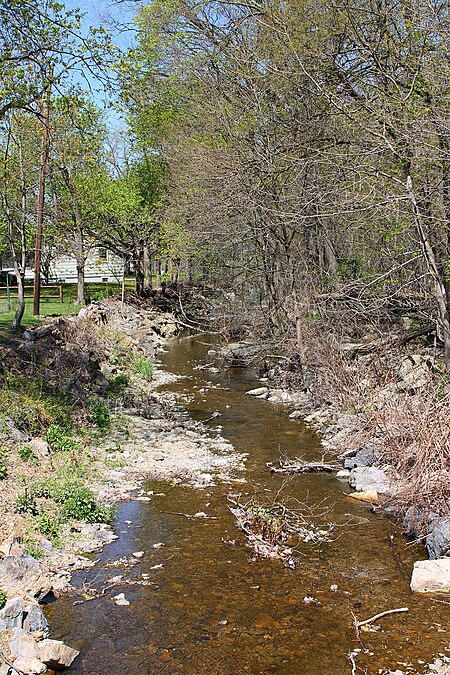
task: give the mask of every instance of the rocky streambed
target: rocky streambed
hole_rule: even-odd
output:
[[[363,671],[370,673],[446,673],[448,648],[448,606],[410,591],[410,575],[418,553],[407,544],[397,525],[372,513],[371,506],[345,496],[345,486],[331,474],[303,474],[289,479],[269,473],[266,464],[282,457],[322,458],[320,438],[280,402],[270,405],[245,393],[254,386],[254,372],[233,368],[224,375],[202,369],[209,359],[207,337],[174,340],[161,358],[164,369],[179,376],[164,388],[174,397],[172,413],[180,416],[169,433],[167,453],[154,456],[152,467],[169,462],[170,444],[179,444],[179,458],[189,437],[183,424],[201,424],[203,438],[193,441],[200,452],[214,438],[227,449],[210,446],[202,468],[190,475],[189,462],[181,461],[180,471],[144,474],[143,491],[119,507],[115,529],[118,539],[97,556],[93,567],[72,577],[77,593],[48,606],[46,613],[56,637],[62,637],[82,652],[71,668],[77,673],[150,672],[154,671],[203,673],[262,672],[329,674]],[[297,560],[256,556],[229,507],[230,499],[257,506],[259,517],[274,502],[300,506],[306,524],[317,515],[327,537],[298,541],[292,554]],[[119,484],[128,480],[128,469],[115,478]],[[234,458],[229,466],[216,470],[227,457]],[[137,477],[139,458],[137,454],[131,475]],[[386,611],[380,620],[364,621]],[[389,611],[402,608],[409,610],[396,614]]]
[[[119,423],[90,441],[89,486],[101,504],[119,503],[113,527],[92,523],[64,525],[57,544],[41,540],[46,555],[38,561],[25,554],[14,536],[6,540],[0,578],[9,600],[1,612],[3,673],[38,672],[67,666],[76,673],[147,672],[155,671],[193,673],[263,672],[329,674],[357,672],[378,673],[446,673],[448,669],[448,609],[444,596],[423,597],[410,590],[410,575],[422,544],[410,548],[397,525],[372,513],[389,479],[382,467],[374,467],[378,451],[367,443],[357,444],[342,455],[344,479],[350,478],[362,501],[351,498],[349,488],[332,474],[302,474],[289,478],[269,473],[267,466],[282,458],[321,462],[325,450],[336,453],[360,430],[356,417],[331,417],[330,411],[314,413],[307,421],[323,433],[322,439],[302,421],[310,404],[305,394],[279,389],[264,381],[255,389],[255,371],[235,367],[223,373],[210,360],[218,349],[209,336],[167,339],[176,329],[173,317],[161,317],[130,307],[118,314],[111,306],[94,308],[112,339],[130,355],[152,356],[164,346],[151,377],[130,371],[128,395],[114,400],[111,411]],[[279,512],[293,512],[304,536],[282,543],[287,555],[260,555],[264,542],[249,546],[248,521],[273,528],[274,504]],[[105,359],[97,359],[91,378],[100,389],[126,370],[109,342]],[[244,505],[240,526],[235,517],[235,504]],[[366,484],[377,473],[378,484]],[[53,640],[47,639],[49,623]]]

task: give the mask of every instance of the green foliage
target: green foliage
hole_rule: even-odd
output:
[[[28,555],[34,558],[34,559],[38,559],[43,557],[43,550],[37,545],[33,542],[27,542],[23,547],[23,552],[27,555]]]
[[[80,484],[69,482],[62,482],[49,479],[34,486],[33,493],[37,496],[43,497],[54,500],[60,507],[59,518],[61,522],[69,522],[73,520],[80,520],[88,523],[99,522],[109,523],[113,517],[113,510],[109,508],[98,505],[92,491]]]
[[[129,381],[127,375],[124,374],[119,372],[111,382],[110,388],[107,395],[113,396],[122,394],[128,385]]]
[[[28,489],[26,486],[24,492],[16,498],[14,505],[14,512],[19,514],[23,514],[27,513],[31,515],[36,516],[39,512],[35,497]]]
[[[7,600],[6,593],[0,587],[0,611],[5,605]]]
[[[68,434],[67,428],[58,424],[53,424],[48,429],[46,439],[50,447],[53,452],[66,452],[81,449],[81,444],[73,439]]]
[[[0,450],[0,480],[2,480],[6,478],[8,470],[7,467],[7,462],[6,457],[7,451],[5,447],[1,445]]]
[[[111,420],[110,411],[108,405],[103,401],[97,399],[90,402],[90,412],[91,420],[99,429],[104,430],[111,428]]]
[[[31,460],[35,463],[39,463],[39,461],[35,454],[34,454],[33,450],[30,446],[26,445],[19,448],[18,453],[19,456],[22,460],[27,462]]]
[[[149,379],[153,376],[153,365],[147,358],[140,356],[134,360],[133,365],[133,371],[138,374],[139,374]]]
[[[345,259],[341,259],[337,264],[337,270],[340,276],[344,280],[348,280],[357,278],[361,271],[362,266],[363,262],[363,258],[361,254],[354,253],[354,256]]]
[[[53,391],[41,380],[18,376],[10,374],[5,374],[0,384],[0,426],[7,428],[6,423],[2,420],[2,416],[11,419],[17,428],[32,435],[38,435],[53,424],[71,426],[71,407],[69,401]]]
[[[49,514],[46,510],[41,510],[38,515],[37,518],[36,526],[40,533],[46,537],[50,539],[55,539],[59,535],[59,531],[60,527],[58,518]]]

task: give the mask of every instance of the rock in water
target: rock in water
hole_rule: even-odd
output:
[[[384,471],[375,467],[356,467],[351,472],[349,482],[351,487],[358,491],[362,491],[366,492],[375,491],[379,493],[388,493],[390,488],[389,480]]]
[[[450,518],[435,518],[430,525],[430,532],[426,538],[426,547],[430,559],[436,559],[447,555],[450,550]]]
[[[80,652],[66,645],[62,641],[47,639],[39,643],[38,646],[37,658],[49,668],[53,670],[63,670],[71,665]]]
[[[266,387],[260,387],[253,389],[246,392],[247,395],[258,397],[258,396],[262,396],[269,393],[269,389]]]
[[[412,591],[424,593],[431,592],[450,592],[450,558],[442,558],[437,560],[429,560],[417,561],[414,565],[410,586]]]

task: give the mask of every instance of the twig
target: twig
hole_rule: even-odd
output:
[[[355,621],[355,625],[358,629],[363,626],[370,624],[376,620],[384,616],[396,613],[406,612],[410,609],[406,607],[401,607],[403,608],[398,608],[384,611],[373,616],[365,620],[361,621]]]
[[[352,666],[352,675],[356,675],[356,664],[353,653],[351,651],[347,656]]]
[[[180,512],[170,511],[161,511],[161,513],[163,513],[185,517],[189,519],[203,520],[212,519],[218,519],[218,517],[210,516],[203,516],[192,515]]]

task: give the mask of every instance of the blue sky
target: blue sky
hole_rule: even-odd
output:
[[[135,11],[131,3],[122,3],[118,5],[110,0],[65,0],[66,9],[73,9],[78,8],[85,14],[84,21],[84,25],[86,29],[90,26],[98,26],[102,25],[112,33],[113,41],[120,49],[125,50],[132,45],[134,32],[131,24],[133,17]],[[116,111],[108,109],[106,115],[110,122],[110,127],[120,128],[125,125]],[[96,86],[95,82],[91,80],[92,89],[91,94],[99,107],[103,107],[103,93],[95,93]],[[87,83],[80,77],[79,82],[85,88]]]

